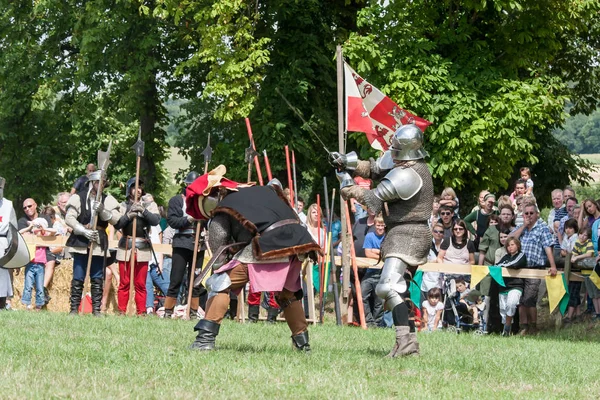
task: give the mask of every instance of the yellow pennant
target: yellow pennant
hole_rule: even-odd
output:
[[[549,275],[545,277],[549,301],[550,312],[552,313],[559,304],[566,292],[564,285],[562,273],[560,273],[553,277]]]
[[[484,278],[489,274],[489,270],[488,266],[486,266],[472,265],[471,275],[471,279],[470,288],[472,289]]]
[[[589,279],[594,283],[596,287],[600,289],[600,276],[595,272],[597,271],[593,271],[589,276]]]

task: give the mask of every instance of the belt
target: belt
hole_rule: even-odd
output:
[[[127,250],[132,248],[132,241],[133,237],[129,236],[125,237],[123,237],[120,239],[118,244],[119,248]],[[136,238],[135,243],[135,248],[141,250],[141,249],[145,249],[150,247],[150,244],[148,240],[143,238]]]
[[[194,230],[190,228],[191,229],[182,229],[184,230],[177,229],[175,233],[178,234],[185,235],[189,235],[194,234]]]
[[[299,224],[300,222],[299,220],[295,219],[285,219],[276,222],[267,227],[264,231],[260,232],[262,236],[268,232],[283,226],[293,224]]]

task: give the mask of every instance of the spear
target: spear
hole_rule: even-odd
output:
[[[294,192],[293,188],[292,175],[290,165],[290,156],[289,149],[288,145],[285,145],[285,152],[287,171],[288,180],[289,198],[290,203],[295,210],[293,192]]]
[[[130,270],[130,282],[128,308],[128,314],[133,313],[133,307],[131,307],[133,301],[134,293],[135,264],[136,252],[136,242],[137,220],[136,216],[133,221],[132,232],[132,237],[129,262]],[[136,170],[134,196],[134,203],[139,202],[138,194],[141,163],[141,159],[144,154],[144,143],[141,138],[141,122],[138,132],[138,139],[131,148],[135,151],[136,157]],[[128,192],[126,196],[130,196]]]
[[[297,208],[298,200],[297,181],[296,168],[295,153],[293,149],[292,152],[292,160],[293,180],[294,203]]]
[[[183,319],[188,321],[191,317],[191,305],[193,288],[194,276],[197,262],[198,252],[200,233],[202,229],[201,224],[198,220],[195,224],[195,234],[194,249],[192,258],[192,262],[190,266],[190,274],[188,284],[188,295],[186,309]],[[212,149],[210,145],[210,132],[207,141],[207,145],[202,154],[204,157],[204,167],[203,174],[208,174],[208,167],[211,160],[212,153]],[[202,252],[202,259],[204,259],[204,252]]]
[[[98,163],[98,167],[100,171],[100,179],[98,184],[98,188],[96,192],[95,201],[99,203],[102,199],[102,195],[104,187],[104,178],[110,162],[110,155],[112,144],[112,139],[109,143],[106,153],[100,150],[99,149],[97,155]],[[86,277],[90,275],[91,264],[93,257],[93,251],[96,241],[90,241],[89,245],[87,266],[86,270],[86,274],[84,277],[84,286],[86,281]],[[90,221],[92,230],[97,230],[98,215],[92,208]],[[80,314],[84,312],[84,302],[82,302]],[[86,290],[84,290],[83,292],[85,297]]]
[[[321,232],[323,232],[322,228],[321,219],[320,196],[321,195],[317,194],[316,205],[317,203],[317,243],[321,248],[325,247],[321,240]],[[320,309],[323,303],[323,297],[324,293],[323,288],[323,270],[322,257],[319,256],[318,259],[319,286],[319,293]],[[323,316],[324,315],[320,314],[320,323],[323,324]]]
[[[245,118],[246,125],[250,143],[251,152],[253,160],[256,170],[259,184],[262,186],[264,185],[262,174],[258,158],[258,154],[256,151],[256,147],[254,141],[251,127],[250,123],[249,118]],[[251,165],[249,165],[249,176],[251,175]],[[249,182],[252,180],[249,177],[248,181]],[[248,152],[248,148],[246,151]]]
[[[267,155],[267,151],[263,149],[263,153],[266,170],[269,181],[271,181],[273,178],[270,166],[270,163]]]
[[[329,250],[330,277],[333,287],[334,303],[336,318],[336,324],[342,326],[341,313],[338,292],[337,274],[335,260],[335,249],[333,243],[333,235],[329,242],[330,247]],[[330,209],[328,198],[328,190],[326,177],[323,177],[326,212],[328,220],[328,224],[330,235],[332,231],[334,207],[335,195],[335,188],[333,188],[331,203],[331,207]]]

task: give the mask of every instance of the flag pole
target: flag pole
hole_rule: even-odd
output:
[[[350,268],[349,249],[351,237],[350,230],[346,216],[346,207],[341,207],[340,209],[342,228],[342,246],[343,250],[342,257],[342,267],[343,285],[341,293],[341,302],[342,308],[341,313],[347,315],[348,313],[348,306],[350,298],[349,294],[350,286]],[[337,89],[338,111],[338,151],[345,154],[344,121],[344,98],[343,75],[343,57],[341,44],[336,46],[337,72]],[[340,205],[345,203],[340,194]]]

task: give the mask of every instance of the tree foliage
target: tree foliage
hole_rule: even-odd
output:
[[[600,110],[597,110],[589,115],[579,114],[567,118],[563,127],[554,131],[554,135],[559,141],[567,146],[573,153],[585,154],[600,153]]]

